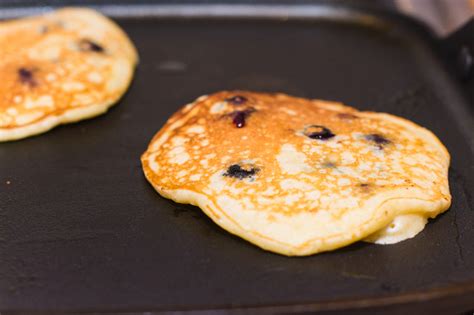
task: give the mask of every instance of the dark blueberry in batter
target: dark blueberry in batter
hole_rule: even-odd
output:
[[[21,82],[30,86],[36,86],[37,83],[34,77],[34,74],[32,69],[24,68],[23,67],[18,69],[18,75]]]
[[[336,164],[332,162],[324,162],[322,165],[323,168],[329,168],[334,169],[332,168],[337,168]]]
[[[233,123],[237,128],[241,128],[245,126],[246,120],[247,117],[250,116],[251,113],[255,112],[255,110],[254,108],[250,108],[245,110],[240,111],[236,111],[232,113],[231,114]]]
[[[91,40],[87,39],[83,39],[79,42],[79,46],[80,50],[85,51],[89,51],[101,53],[104,52],[104,48]]]
[[[226,99],[226,101],[234,105],[241,105],[247,102],[247,98],[243,97],[245,96],[240,96],[239,95]]]
[[[372,191],[373,188],[371,184],[369,183],[359,183],[358,185],[361,191],[365,193],[369,193],[368,192]]]
[[[253,167],[249,170],[243,169],[240,165],[236,164],[232,164],[223,175],[224,176],[232,177],[240,179],[248,178],[256,174],[259,170],[258,168],[253,168]]]
[[[382,136],[378,134],[370,134],[365,136],[365,139],[379,145],[385,145],[391,143],[391,141]]]
[[[241,112],[236,113],[233,119],[233,121],[234,125],[238,128],[241,128],[245,126],[245,120],[246,116],[245,112],[241,111]]]
[[[306,136],[312,139],[325,140],[329,139],[335,136],[336,135],[331,132],[331,130],[323,126],[317,125],[312,125],[305,128],[304,133]]]

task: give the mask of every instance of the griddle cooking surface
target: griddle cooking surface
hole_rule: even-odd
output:
[[[361,23],[323,20],[308,21],[237,20],[147,19],[118,19],[136,45],[142,57],[133,84],[121,102],[101,117],[57,128],[43,135],[16,142],[0,144],[0,309],[5,310],[144,310],[189,309],[308,303],[387,296],[427,291],[474,280],[474,220],[471,197],[472,157],[459,109],[466,107],[456,87],[432,52],[427,33],[415,31],[409,33],[399,32],[396,23],[380,28]],[[382,246],[360,243],[336,251],[303,258],[289,258],[266,252],[220,229],[197,208],[176,204],[160,197],[143,177],[139,158],[153,135],[178,108],[199,96],[223,89],[246,89],[289,93],[298,96],[336,100],[366,110],[383,111],[405,117],[430,129],[442,140],[452,154],[450,176],[453,204],[450,210],[431,222],[416,238],[392,246]]]

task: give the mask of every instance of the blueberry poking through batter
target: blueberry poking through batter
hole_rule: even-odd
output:
[[[317,125],[313,125],[306,127],[304,130],[304,135],[312,139],[325,140],[329,139],[335,136],[336,135],[331,132],[331,130],[323,126]]]
[[[247,102],[247,98],[246,98],[243,96],[238,95],[230,98],[226,99],[226,101],[234,105],[241,105]]]
[[[250,108],[245,110],[239,111],[235,111],[230,114],[232,117],[232,121],[234,125],[238,128],[240,128],[244,127],[246,123],[246,119],[250,116],[250,114],[256,111],[254,108]]]
[[[104,48],[100,45],[96,43],[91,40],[87,39],[82,39],[79,43],[79,49],[82,51],[89,51],[101,53],[104,52]]]
[[[377,145],[377,146],[379,149],[383,149],[383,146],[391,143],[391,141],[382,136],[378,134],[368,134],[370,135],[365,135],[365,139],[372,142]]]
[[[236,178],[241,179],[252,177],[254,175],[259,171],[259,169],[253,167],[248,170],[247,169],[243,169],[240,165],[236,164],[232,164],[223,175],[224,176]]]
[[[33,69],[23,68],[23,67],[18,69],[18,75],[21,83],[28,85],[32,87],[36,86],[38,84],[37,83],[34,77]]]
[[[234,115],[233,120],[234,125],[238,128],[241,128],[245,126],[245,121],[246,115],[244,111],[239,111],[241,112],[238,112]]]

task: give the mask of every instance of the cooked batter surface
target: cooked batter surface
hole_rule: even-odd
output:
[[[268,94],[243,91],[226,91],[199,98],[173,115],[153,139],[141,159],[146,177],[160,194],[177,202],[197,205],[221,227],[265,249],[287,255],[306,255],[337,248],[365,238],[378,243],[393,243],[413,236],[423,229],[427,218],[432,218],[449,208],[451,198],[447,178],[449,155],[446,149],[431,132],[407,120],[383,113],[362,112],[339,103],[298,98],[282,94]]]

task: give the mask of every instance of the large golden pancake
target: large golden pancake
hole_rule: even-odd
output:
[[[407,120],[388,114],[359,111],[335,102],[297,98],[282,94],[270,94],[236,91],[219,93],[201,97],[174,114],[155,136],[142,157],[143,170],[148,180],[161,195],[180,203],[187,203],[199,206],[212,220],[225,229],[267,250],[286,255],[307,255],[338,248],[363,239],[384,244],[393,243],[412,237],[422,230],[428,218],[432,218],[449,208],[451,199],[447,176],[450,156],[444,146],[431,132]]]
[[[45,15],[4,22],[0,23],[0,141],[15,140],[44,132],[60,124],[72,122],[102,114],[123,95],[130,83],[137,60],[137,53],[133,45],[126,35],[115,23],[93,10],[78,8],[70,8],[56,11]]]

